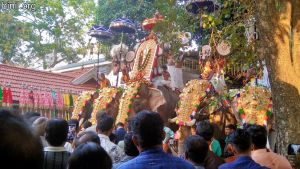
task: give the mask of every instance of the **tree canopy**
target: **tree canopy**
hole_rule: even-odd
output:
[[[34,63],[41,62],[44,69],[53,67],[57,64],[63,61],[70,62],[76,62],[78,59],[78,55],[85,54],[86,46],[85,48],[86,43],[84,39],[84,35],[88,30],[92,23],[95,9],[95,5],[93,0],[63,0],[53,0],[49,1],[32,0],[27,3],[34,4],[34,10],[23,10],[19,9],[14,12],[3,12],[0,14],[0,18],[6,19],[6,22],[1,22],[5,28],[0,35],[7,38],[1,38],[0,53],[2,56],[2,62],[20,64],[24,66],[33,66]]]

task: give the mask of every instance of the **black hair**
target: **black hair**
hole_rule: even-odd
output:
[[[214,129],[213,125],[208,122],[204,121],[200,123],[199,123],[196,128],[196,134],[202,137],[207,141],[211,141],[211,140],[213,137],[214,133]]]
[[[204,138],[197,135],[193,136],[189,136],[185,141],[184,144],[185,150],[185,154],[186,158],[197,164],[202,164],[204,161],[206,157],[208,150],[208,145],[205,139]]]
[[[232,135],[232,136],[229,141],[235,148],[238,153],[243,153],[249,151],[250,151],[251,145],[251,137],[247,131],[243,129],[237,129]]]
[[[67,140],[68,130],[68,124],[65,120],[61,119],[52,119],[47,122],[47,123],[45,131],[45,138],[50,145],[53,146],[60,146]]]
[[[86,129],[92,126],[92,123],[89,121],[85,121],[83,124],[83,128]]]
[[[117,135],[113,133],[110,133],[109,137],[110,141],[116,144],[117,144]]]
[[[68,120],[68,125],[75,125],[76,127],[76,132],[80,131],[79,130],[79,121],[75,119],[72,119]]]
[[[265,127],[264,126],[256,125],[252,125],[247,128],[247,131],[250,135],[252,139],[252,143],[253,143],[256,149],[262,149],[266,147],[267,139],[267,131]]]
[[[130,132],[128,133],[126,133],[124,137],[124,151],[126,155],[131,156],[138,156],[139,154],[139,152],[137,148],[134,144],[132,140],[132,138],[133,134]]]
[[[167,70],[167,66],[166,65],[162,65],[161,67],[163,70]]]
[[[111,169],[112,167],[112,161],[111,159],[105,150],[100,146],[94,143],[90,142],[87,142],[89,143],[79,145],[72,154],[69,159],[68,164],[68,169],[99,169],[97,168],[106,169]]]
[[[163,136],[163,127],[164,127],[162,119],[158,113],[151,112],[144,110],[140,112],[133,118],[133,119],[131,123],[131,128],[134,135],[137,139],[139,143],[142,148],[149,148],[157,145],[161,145],[162,144]]]
[[[229,124],[225,126],[225,128],[232,129],[232,130],[236,130],[236,125],[232,124]]]
[[[20,117],[13,115],[10,111],[6,110],[0,110],[0,133],[1,137],[0,142],[0,162],[2,166],[12,169],[28,168],[33,169],[43,169],[43,148],[39,138],[33,134],[32,129],[24,119]]]
[[[101,145],[100,139],[97,134],[98,133],[96,133],[93,131],[85,131],[84,133],[83,131],[83,135],[82,133],[79,138],[77,138],[75,142],[75,146],[77,147],[82,144],[89,142],[93,142],[99,145]]]
[[[119,122],[115,125],[117,126],[124,127],[124,124],[121,122]]]
[[[104,114],[100,116],[97,120],[97,129],[101,131],[102,132],[106,132],[112,129],[113,127],[114,122],[113,118],[107,115],[108,114]]]

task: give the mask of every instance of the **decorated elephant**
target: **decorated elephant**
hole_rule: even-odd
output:
[[[211,82],[207,80],[199,80],[195,79],[188,82],[180,95],[180,100],[178,104],[177,115],[175,118],[169,120],[170,122],[178,124],[180,127],[178,131],[178,153],[181,154],[183,153],[183,142],[185,138],[191,135],[191,127],[195,125],[198,121],[199,122],[206,120],[215,125],[215,133],[214,137],[217,139],[221,139],[224,138],[224,133],[226,124],[236,124],[236,120],[233,112],[230,106],[230,102],[224,97],[222,92],[217,92]]]
[[[107,87],[102,89],[98,92],[98,96],[94,101],[93,106],[93,110],[91,113],[91,118],[89,118],[89,120],[94,126],[96,123],[97,114],[102,111],[106,112],[106,113],[114,118],[116,118],[118,111],[119,102],[123,92],[121,88],[120,88]]]
[[[178,102],[179,98],[177,94],[168,88],[164,87],[156,88],[152,88],[150,83],[145,80],[139,80],[141,81],[136,81],[128,83],[126,88],[120,100],[119,108],[119,112],[116,119],[116,123],[121,122],[126,124],[129,119],[136,115],[139,111],[144,110],[148,110],[158,112],[164,121],[167,123],[169,118],[175,117],[175,111],[176,103]]]
[[[84,91],[86,92],[82,92],[82,93],[77,99],[75,102],[74,107],[72,114],[71,120],[72,119],[74,119],[79,120],[79,124],[80,126],[91,117],[91,113],[92,111],[94,98],[96,98],[97,93],[93,91]]]

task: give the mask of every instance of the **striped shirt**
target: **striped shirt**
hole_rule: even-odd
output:
[[[67,167],[67,165],[70,154],[64,147],[55,147],[49,146],[44,148],[44,162],[43,169],[66,169]]]

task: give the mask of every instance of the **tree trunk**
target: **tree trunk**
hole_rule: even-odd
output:
[[[287,155],[288,145],[291,144],[300,144],[300,94],[300,22],[300,0],[264,0],[262,1],[256,1],[258,4],[258,29],[260,37],[260,42],[259,46],[262,50],[262,55],[266,60],[270,78],[273,102],[273,111],[275,115],[276,148],[277,152],[283,155]],[[299,156],[297,161],[296,156],[288,156],[289,159],[296,168],[299,168]]]

